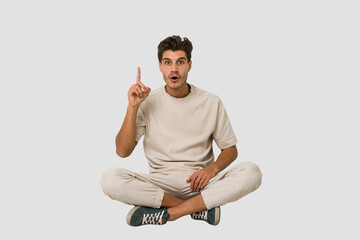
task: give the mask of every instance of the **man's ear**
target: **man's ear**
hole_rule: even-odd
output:
[[[191,69],[192,63],[191,59],[188,64],[189,64],[189,72]]]
[[[162,73],[161,65],[162,66],[161,62],[159,62],[159,69]]]

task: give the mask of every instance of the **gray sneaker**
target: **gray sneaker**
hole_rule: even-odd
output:
[[[191,214],[191,217],[196,220],[203,220],[207,222],[212,225],[217,225],[220,221],[220,207],[216,207],[209,210],[205,210]]]
[[[157,208],[159,209],[154,208],[138,206],[137,206],[133,208],[132,208],[128,214],[126,219],[128,224],[131,226],[139,226],[148,224],[161,225],[166,223],[168,219],[169,215],[166,208]]]

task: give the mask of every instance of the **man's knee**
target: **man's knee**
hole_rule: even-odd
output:
[[[110,197],[113,198],[115,191],[118,195],[122,190],[123,186],[122,181],[123,177],[126,173],[124,169],[118,168],[111,168],[106,170],[103,174],[101,179],[100,184],[104,193]]]
[[[262,174],[260,168],[256,164],[252,162],[248,162],[248,167],[250,174],[251,177],[253,182],[257,189],[261,184],[262,180]]]
[[[257,189],[261,185],[262,179],[262,174],[259,167],[255,163],[251,162],[246,162],[246,170],[248,173],[249,180],[254,188],[253,190]]]
[[[255,163],[251,162],[243,162],[237,165],[239,171],[242,172],[246,173],[247,179],[252,186],[254,186],[254,190],[258,188],[261,185],[262,181],[262,174],[260,168]]]

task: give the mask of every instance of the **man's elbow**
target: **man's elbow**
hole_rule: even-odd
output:
[[[233,148],[233,159],[236,160],[238,156],[238,152],[236,146]]]
[[[130,156],[132,153],[134,149],[137,144],[136,140],[132,146],[129,146],[125,147],[124,145],[118,144],[116,147],[116,154],[122,158],[126,158]]]
[[[127,151],[124,151],[120,149],[117,149],[116,152],[116,154],[122,158],[126,158],[131,155],[131,152]]]

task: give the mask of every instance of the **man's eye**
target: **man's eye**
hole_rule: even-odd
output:
[[[165,64],[169,65],[171,62],[169,61],[165,61]]]
[[[183,64],[185,62],[183,60],[179,60],[178,63],[179,64]]]

